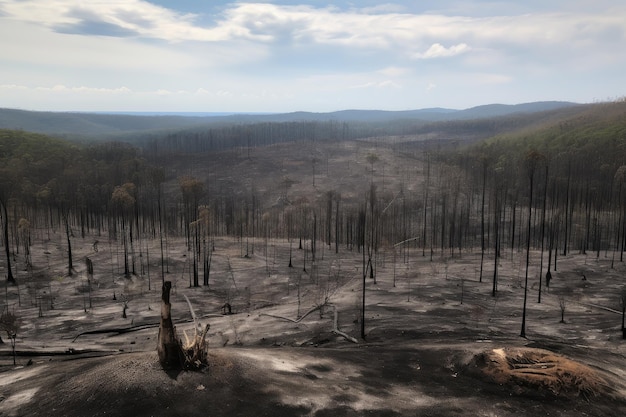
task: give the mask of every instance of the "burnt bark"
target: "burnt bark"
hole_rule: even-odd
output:
[[[7,282],[12,284],[16,284],[15,276],[13,276],[11,264],[11,259],[9,244],[8,221],[8,216],[6,206],[4,201],[0,200],[0,208],[2,209],[3,227],[3,236],[7,262]]]
[[[183,354],[180,342],[177,340],[176,331],[171,318],[171,305],[170,301],[171,281],[164,281],[162,288],[161,317],[159,330],[157,351],[161,365],[165,368],[182,368],[182,362]]]

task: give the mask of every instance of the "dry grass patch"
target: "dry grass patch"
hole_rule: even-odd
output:
[[[590,398],[611,394],[612,390],[604,379],[592,368],[547,350],[530,348],[498,348],[478,354],[474,360],[476,365],[486,375],[499,384],[510,386],[519,394],[527,393],[550,394],[557,396],[568,396]]]

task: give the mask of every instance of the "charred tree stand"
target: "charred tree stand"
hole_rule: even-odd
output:
[[[170,301],[171,281],[164,281],[162,288],[162,293],[161,314],[157,350],[160,362],[163,367],[169,369],[175,368],[182,369],[183,365],[183,354],[181,345],[176,336],[176,331],[171,318],[171,306]]]

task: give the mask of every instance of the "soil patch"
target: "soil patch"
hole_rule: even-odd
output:
[[[525,348],[496,348],[477,354],[472,363],[496,383],[511,387],[517,394],[531,394],[574,397],[583,397],[587,399],[604,396],[612,396],[614,392],[599,372],[583,364],[547,350],[523,347]]]

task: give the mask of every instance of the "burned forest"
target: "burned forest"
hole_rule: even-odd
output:
[[[368,415],[587,415],[620,416],[626,414],[626,278],[626,104],[624,100],[463,119],[427,120],[406,116],[387,120],[309,117],[220,119],[187,125],[160,119],[150,128],[113,134],[41,132],[0,129],[0,275],[3,285],[0,301],[0,415],[275,415],[279,416]]]

